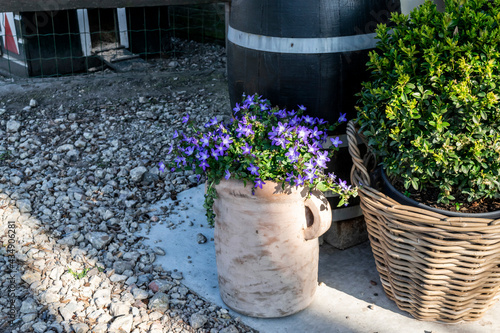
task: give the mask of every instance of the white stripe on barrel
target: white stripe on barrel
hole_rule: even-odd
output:
[[[335,53],[356,51],[370,49],[376,47],[376,33],[334,37],[312,38],[299,38],[275,37],[253,34],[237,30],[229,26],[227,35],[230,42],[242,47],[254,50],[278,53],[307,54]]]

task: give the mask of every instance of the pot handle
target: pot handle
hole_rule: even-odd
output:
[[[332,218],[332,214],[331,210],[330,205],[325,196],[319,191],[312,191],[309,198],[305,201],[306,213],[307,226],[304,230],[304,236],[305,240],[312,240],[317,238],[324,234],[331,226]],[[310,214],[306,211],[309,210]]]

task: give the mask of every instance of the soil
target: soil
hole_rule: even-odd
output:
[[[395,180],[392,184],[400,193],[409,193],[409,197],[414,200],[431,207],[449,211],[465,213],[485,213],[489,212],[500,211],[500,199],[483,199],[476,201],[468,202],[466,196],[462,194],[454,195],[456,200],[449,203],[450,204],[437,203],[439,193],[439,189],[435,188],[429,188],[419,191],[415,191],[411,186],[407,191],[404,187],[402,180]]]

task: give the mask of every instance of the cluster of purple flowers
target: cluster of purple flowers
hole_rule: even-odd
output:
[[[297,110],[288,111],[270,107],[270,102],[256,95],[246,97],[242,103],[235,106],[233,119],[227,124],[219,123],[215,117],[207,122],[201,130],[191,137],[175,132],[174,136],[181,140],[174,150],[176,154],[171,165],[172,170],[192,168],[198,174],[206,174],[210,179],[233,178],[250,180],[254,182],[254,186],[262,188],[266,180],[288,183],[295,186],[308,185],[312,187],[319,181],[324,181],[324,173],[332,150],[323,149],[323,145],[327,142],[329,128],[326,121],[309,115],[302,115],[306,108],[300,105]],[[349,190],[345,183],[336,179],[335,175],[329,175],[328,181],[336,181],[338,186]],[[336,148],[343,142],[337,137],[331,140],[332,145]],[[189,122],[189,115],[183,116],[183,122]],[[341,114],[339,122],[345,121],[345,114]],[[165,166],[162,162],[159,169],[164,170]]]

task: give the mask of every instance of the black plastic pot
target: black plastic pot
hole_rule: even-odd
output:
[[[400,192],[396,189],[394,187],[387,178],[384,171],[380,168],[380,173],[382,181],[382,189],[383,193],[387,195],[401,204],[420,208],[432,211],[446,216],[455,217],[481,218],[496,219],[500,219],[500,211],[496,211],[484,213],[463,213],[444,210],[428,206],[424,204],[418,202],[406,196]]]

